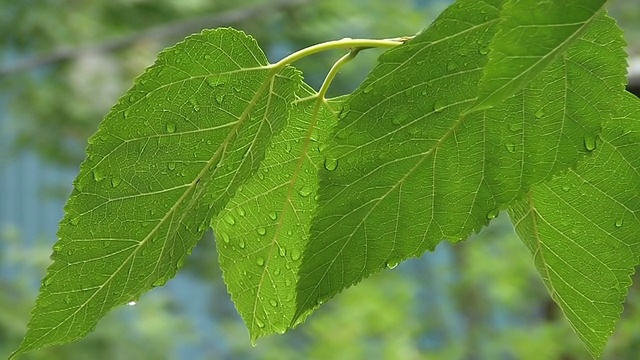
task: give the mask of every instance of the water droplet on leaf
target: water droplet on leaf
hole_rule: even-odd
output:
[[[93,170],[93,177],[96,182],[101,182],[105,177],[104,173],[97,169]]]
[[[544,108],[541,108],[537,110],[534,115],[538,119],[539,119],[545,116]]]
[[[278,306],[278,302],[274,299],[271,299],[269,302],[272,307],[276,307]]]
[[[436,101],[433,106],[434,106],[434,110],[436,113],[440,113],[444,108],[445,106],[441,103],[442,102]]]
[[[264,236],[266,233],[267,232],[265,227],[260,227],[256,230],[259,235]]]
[[[117,177],[113,177],[111,180],[111,184],[114,188],[119,186],[121,184],[122,180],[121,178]]]
[[[506,146],[507,149],[510,153],[514,153],[515,151],[515,145],[511,143],[507,143]]]
[[[595,137],[589,136],[588,136],[584,138],[584,145],[586,150],[588,151],[592,151],[596,149],[596,141]]]
[[[497,217],[499,213],[499,210],[497,209],[495,209],[487,213],[486,218],[489,220],[491,220]]]
[[[326,170],[330,171],[334,171],[337,168],[338,164],[338,159],[330,158],[325,158],[324,162],[324,166]]]
[[[227,224],[231,225],[235,225],[236,221],[234,217],[230,214],[226,214],[228,215],[224,216],[224,220]]]
[[[276,211],[273,211],[268,214],[268,215],[271,220],[276,220],[278,215]]]
[[[176,167],[176,163],[174,162],[170,162],[170,164],[169,162],[167,166],[168,168],[168,169],[172,171],[175,170]]]
[[[135,301],[130,301],[126,304],[129,306],[134,306],[138,303]]]
[[[291,259],[294,261],[296,261],[300,259],[301,255],[300,251],[297,249],[293,249],[291,252]]]
[[[173,123],[170,122],[166,124],[166,131],[169,133],[174,133],[176,130],[176,125]]]
[[[303,186],[303,187],[299,189],[298,194],[302,197],[308,197],[311,193],[312,191],[310,187],[306,185]]]
[[[623,223],[623,218],[620,218],[615,221],[615,226],[618,228],[622,227]]]
[[[258,257],[256,260],[256,264],[259,266],[263,266],[265,262],[265,261],[262,257]]]

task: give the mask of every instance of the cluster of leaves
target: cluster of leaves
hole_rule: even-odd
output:
[[[114,106],[91,140],[60,226],[59,237],[24,340],[14,355],[47,345],[71,341],[86,335],[110,309],[137,299],[143,293],[173,277],[206,229],[213,226],[226,285],[253,338],[282,332],[304,320],[319,305],[373,273],[435,248],[443,239],[456,243],[486,225],[503,210],[507,210],[552,296],[592,355],[599,356],[617,321],[640,251],[640,163],[636,153],[640,142],[640,100],[624,91],[626,64],[621,31],[605,13],[606,1],[459,0],[443,12],[427,30],[385,52],[362,85],[349,96],[328,100],[305,84],[300,73],[288,63],[319,49],[364,47],[369,43],[346,39],[298,53],[270,65],[254,39],[230,28],[205,31],[166,49]]]

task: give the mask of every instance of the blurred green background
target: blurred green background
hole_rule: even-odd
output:
[[[0,175],[0,358],[6,357],[22,338],[49,257],[62,207],[83,156],[86,141],[110,107],[161,50],[189,34],[208,27],[233,26],[254,35],[272,61],[311,44],[347,36],[381,38],[414,34],[426,26],[450,1],[406,0],[389,1],[339,0],[293,0],[271,1],[243,0],[93,0],[0,0]],[[454,247],[443,242],[435,251],[374,276],[343,293],[317,311],[306,323],[284,335],[260,339],[256,347],[251,347],[248,333],[229,299],[218,268],[213,234],[206,234],[176,279],[142,297],[136,306],[123,307],[109,314],[86,339],[67,345],[42,349],[25,355],[21,359],[547,359],[585,359],[590,358],[547,293],[524,246],[519,242],[506,216],[501,216],[481,233]],[[640,286],[635,278],[622,318],[607,348],[604,359],[639,359],[640,349]],[[613,0],[610,11],[625,31],[631,56],[640,56],[640,4],[635,0]],[[375,64],[376,51],[365,51],[344,69],[332,86],[331,95],[349,93]],[[308,82],[317,89],[330,65],[342,54],[328,53],[298,63]]]

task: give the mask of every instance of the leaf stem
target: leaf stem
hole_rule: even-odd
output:
[[[305,57],[324,51],[336,49],[347,49],[358,52],[358,51],[369,48],[391,48],[403,43],[413,37],[406,36],[402,37],[387,39],[358,39],[344,38],[340,40],[329,41],[311,46],[290,54],[276,63],[269,66],[277,69],[281,68]]]

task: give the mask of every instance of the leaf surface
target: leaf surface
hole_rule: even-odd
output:
[[[47,345],[68,342],[83,336],[93,329],[100,318],[113,307],[133,301],[150,288],[162,285],[174,275],[208,226],[211,217],[222,209],[237,187],[257,169],[272,136],[284,127],[291,102],[301,80],[299,74],[291,68],[278,69],[268,66],[266,58],[254,40],[243,33],[232,29],[218,29],[191,36],[159,54],[156,63],[137,79],[134,85],[111,110],[89,142],[88,155],[74,183],[75,187],[65,207],[66,213],[61,222],[52,258],[54,262],[47,271],[24,340],[15,354]]]
[[[520,92],[498,107],[462,115],[476,100],[477,86],[488,58],[477,50],[491,41],[499,18],[500,2],[459,1],[444,12],[432,26],[409,42],[384,53],[368,79],[346,100],[330,146],[326,169],[322,171],[318,214],[312,225],[311,236],[300,272],[297,315],[302,315],[345,288],[386,267],[434,248],[443,239],[457,241],[478,230],[515,200],[523,197],[530,187],[573,165],[590,151],[584,147],[599,133],[601,121],[613,112],[612,96],[623,91],[625,64],[620,32],[611,19],[601,16],[573,47]]]
[[[284,332],[290,327],[296,307],[296,288],[302,253],[308,239],[311,220],[315,212],[318,183],[318,168],[323,166],[324,156],[320,153],[336,120],[333,108],[336,104],[321,100],[316,114],[315,109],[318,100],[313,89],[305,88],[299,93],[300,99],[295,102],[288,125],[278,136],[274,137],[258,173],[243,185],[219,215],[211,223],[217,235],[217,248],[225,282],[238,311],[246,323],[253,341],[263,335]]]
[[[533,255],[535,263],[551,295],[589,351],[596,357],[600,356],[623,309],[622,305],[632,282],[630,278],[640,259],[640,156],[640,101],[633,95],[626,93],[620,110],[611,121],[606,123],[594,150],[594,154],[565,175],[534,187],[527,197],[512,207],[508,212],[516,225],[516,231]]]
[[[501,20],[490,46],[489,62],[485,68],[474,110],[498,105],[507,98],[520,90],[575,43],[581,36],[602,14],[606,0],[572,0],[539,2],[539,0],[509,0],[504,3],[500,15]],[[487,52],[489,49],[483,48],[479,52]]]

